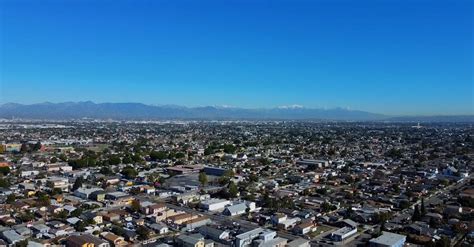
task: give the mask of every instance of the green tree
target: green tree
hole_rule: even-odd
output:
[[[0,176],[0,187],[4,188],[8,188],[10,185],[9,181],[6,179]]]
[[[133,163],[133,161],[130,156],[126,155],[128,156],[125,156],[122,160],[123,163],[125,164],[129,164]]]
[[[133,161],[133,162],[138,163],[142,162],[143,160],[143,159],[139,154],[135,154],[131,157]]]
[[[82,176],[79,176],[75,181],[73,185],[72,190],[74,191],[82,187],[83,185],[84,180]]]
[[[448,237],[444,236],[442,236],[440,240],[436,241],[436,242],[435,246],[438,247],[450,247],[451,245],[451,241]]]
[[[112,155],[109,159],[109,161],[108,159],[110,165],[117,165],[121,163],[121,161],[120,157],[116,155]]]
[[[50,197],[48,195],[44,193],[40,193],[37,197],[38,197],[37,204],[40,206],[48,206],[52,203],[50,201]]]
[[[323,204],[321,204],[321,208],[323,212],[329,212],[335,209],[334,206],[327,202],[323,202]]]
[[[415,205],[415,207],[412,217],[412,221],[417,221],[421,220],[421,215],[420,210],[418,205]]]
[[[102,166],[99,172],[100,173],[104,175],[113,175],[113,172],[111,168],[107,166],[103,166],[103,168]]]
[[[168,159],[169,156],[167,152],[163,151],[152,151],[150,154],[150,159],[153,161]]]
[[[238,192],[238,188],[236,184],[232,181],[229,184],[229,194],[231,198],[233,198],[237,197]]]
[[[0,174],[2,174],[4,176],[8,175],[10,172],[10,168],[7,166],[3,166],[5,167],[0,167]]]
[[[177,154],[176,152],[175,158],[180,159],[185,158],[185,154],[182,152],[178,152]]]
[[[138,200],[133,200],[131,204],[130,209],[134,212],[139,212],[140,210],[140,201]]]
[[[14,247],[27,247],[28,245],[28,241],[29,243],[28,239],[26,239],[21,241],[20,241],[14,244]]]
[[[67,161],[68,159],[66,155],[62,153],[59,155],[59,159],[62,161]]]
[[[202,172],[200,173],[199,174],[199,181],[203,187],[204,186],[207,185],[208,181],[208,177],[207,177],[206,173]]]
[[[15,202],[16,200],[16,198],[15,194],[11,193],[13,194],[9,194],[6,199],[6,203],[11,204]]]
[[[424,199],[422,196],[421,203],[421,216],[425,216],[427,212],[426,210],[425,201],[424,203]]]
[[[86,230],[87,224],[82,220],[78,221],[74,226],[75,230],[79,232],[84,232]]]
[[[150,230],[147,227],[143,226],[138,226],[136,230],[136,232],[138,235],[138,239],[144,241],[142,240],[146,240],[148,239],[150,234]]]
[[[63,210],[59,212],[55,214],[54,213],[54,217],[61,219],[66,219],[68,216],[68,212],[67,210]]]
[[[255,173],[251,173],[249,176],[249,181],[254,182],[258,182],[259,178]]]
[[[234,145],[230,144],[226,144],[223,146],[223,150],[225,153],[232,154],[236,152],[236,147]]]
[[[35,151],[37,151],[41,149],[42,145],[39,141],[38,142],[34,144],[33,149]]]
[[[131,166],[127,166],[122,169],[121,173],[125,178],[129,179],[133,179],[138,175],[138,171],[133,167]]]
[[[78,208],[71,212],[71,217],[78,217],[82,215],[83,211],[81,208]]]
[[[401,202],[400,200],[399,207],[402,209],[407,209],[410,205],[409,201],[407,200],[402,200]]]
[[[123,236],[125,233],[125,229],[124,231],[123,227],[118,226],[114,225],[111,230],[113,233],[119,236]]]
[[[209,147],[207,147],[204,151],[204,155],[210,155],[215,153],[215,150],[213,148]]]
[[[27,210],[27,211],[20,213],[18,217],[22,222],[27,222],[31,221],[35,219],[35,216],[31,211]]]

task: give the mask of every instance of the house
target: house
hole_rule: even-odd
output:
[[[355,222],[349,219],[346,219],[342,220],[336,223],[336,225],[340,227],[344,227],[357,228],[358,224]]]
[[[229,216],[235,216],[243,214],[247,212],[247,211],[250,212],[254,211],[256,207],[254,202],[250,202],[244,201],[246,202],[239,202],[230,206],[228,206],[224,209],[223,214]]]
[[[6,242],[2,239],[0,239],[0,247],[7,247],[7,242]]]
[[[185,235],[180,235],[178,238],[178,246],[187,247],[204,247],[204,240],[200,239],[196,239]]]
[[[265,247],[285,247],[287,243],[288,240],[284,238],[279,237],[275,237],[275,238],[267,240],[262,239],[258,239],[254,241],[254,245],[256,246]]]
[[[210,221],[210,219],[206,216],[199,216],[198,218],[192,219],[188,221],[184,222],[184,226],[186,230],[187,229],[191,230],[205,225],[209,223]]]
[[[0,223],[4,225],[6,225],[15,224],[16,220],[13,217],[9,216],[5,216],[0,218]]]
[[[369,246],[372,247],[400,247],[404,246],[406,240],[406,236],[389,232],[388,232],[383,231],[381,236],[378,237],[370,240],[369,242]]]
[[[80,217],[86,220],[94,220],[92,221],[96,224],[102,224],[103,222],[103,216],[99,214],[90,212],[85,212],[87,213],[82,213],[84,214]]]
[[[114,185],[119,183],[120,182],[120,178],[118,177],[107,177],[105,181],[106,184],[110,185]]]
[[[19,226],[21,227],[15,227],[15,229],[14,229],[19,235],[23,236],[27,237],[25,236],[30,236],[32,233],[30,229],[24,226]]]
[[[84,199],[88,199],[91,195],[94,192],[98,191],[102,191],[102,189],[96,188],[78,188],[73,194],[78,197]]]
[[[37,238],[41,238],[42,236],[47,235],[50,229],[50,227],[49,227],[44,224],[36,224],[31,227],[33,233]]]
[[[115,222],[120,220],[120,215],[114,213],[108,212],[110,213],[105,213],[101,214],[103,219],[104,220],[105,220],[109,222]]]
[[[449,166],[443,170],[442,173],[443,175],[448,176],[456,176],[454,175],[458,174],[458,170],[455,168],[451,166]]]
[[[165,204],[161,203],[156,203],[144,204],[140,203],[142,212],[147,215],[156,215],[161,212],[166,210],[167,208]]]
[[[127,205],[131,204],[134,199],[135,198],[126,193],[118,191],[114,192],[106,193],[104,198],[112,202],[113,205]]]
[[[226,240],[230,238],[230,232],[226,230],[220,229],[214,227],[208,226],[203,226],[198,229],[199,233],[206,237],[215,241]]]
[[[158,234],[160,235],[162,234],[166,234],[169,230],[169,229],[165,224],[161,223],[153,223],[155,224],[151,224],[150,227],[153,230]]]
[[[37,170],[24,170],[20,172],[20,176],[23,177],[27,177],[39,175],[40,172]]]
[[[245,210],[249,210],[246,204],[244,203],[238,203],[240,204],[236,204],[229,206],[228,206],[224,209],[223,214],[229,216],[235,216],[243,214],[247,211]]]
[[[102,233],[102,238],[103,238],[111,244],[111,246],[115,246],[115,247],[119,246],[123,246],[127,245],[127,243],[124,239],[123,237],[115,235],[115,234],[108,232],[103,234]]]
[[[447,215],[452,215],[462,213],[462,207],[460,206],[453,205],[449,205],[445,207],[444,213]]]
[[[106,195],[105,191],[101,190],[98,190],[91,192],[88,198],[92,200],[98,201],[99,202],[103,202],[105,199],[105,193]]]
[[[459,194],[459,197],[464,198],[474,198],[474,188],[468,188],[464,190]]]
[[[174,210],[175,209],[167,209],[163,211],[158,213],[157,215],[153,215],[152,218],[153,218],[156,223],[157,221],[157,223],[167,219],[172,216],[180,214],[184,213],[183,212]]]
[[[8,144],[4,144],[5,151],[8,152],[20,152],[21,150],[21,148],[22,144],[18,143],[6,143]]]
[[[310,244],[308,240],[301,238],[297,238],[286,244],[286,247],[310,247]]]
[[[63,225],[59,227],[57,227],[50,229],[49,233],[50,233],[57,237],[62,236],[68,235],[76,231],[75,230],[72,226],[71,226]]]
[[[110,244],[106,241],[96,237],[90,234],[85,234],[81,235],[75,235],[69,236],[66,240],[66,247],[110,247]]]
[[[77,217],[72,217],[67,219],[66,218],[66,222],[70,224],[70,225],[74,225],[78,222],[82,220]]]
[[[47,184],[51,189],[59,189],[64,192],[68,192],[69,190],[69,182],[67,178],[57,177],[52,177],[48,179]]]
[[[185,204],[185,205],[191,202],[199,200],[206,200],[210,198],[210,196],[208,195],[201,195],[196,192],[187,192],[189,193],[185,193],[174,195],[172,197],[173,200],[179,203]]]
[[[178,225],[180,225],[187,221],[198,218],[198,216],[196,215],[185,213],[181,213],[183,214],[180,214],[168,217],[167,220],[172,223]]]
[[[296,234],[303,235],[307,234],[317,229],[316,225],[311,221],[304,221],[306,222],[302,222],[296,225],[293,230]]]
[[[279,222],[277,226],[278,229],[282,229],[286,230],[294,227],[301,219],[296,217],[294,218],[288,218],[282,221]]]
[[[26,239],[24,236],[22,236],[19,234],[14,230],[8,230],[1,233],[2,238],[8,242],[9,244],[14,245],[17,243],[22,241]]]
[[[133,230],[134,231],[127,229],[125,229],[124,232],[123,237],[124,237],[126,241],[133,242],[137,240],[138,236],[138,234]]]
[[[287,215],[286,215],[282,213],[277,213],[271,217],[271,222],[272,220],[273,225],[277,225],[282,222],[286,220],[288,218]]]
[[[64,226],[65,224],[60,221],[54,220],[49,222],[48,221],[48,225],[52,227],[57,228]]]

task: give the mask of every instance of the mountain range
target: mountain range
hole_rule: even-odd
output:
[[[8,103],[0,106],[0,118],[47,119],[55,120],[62,119],[79,119],[83,118],[104,119],[131,120],[172,120],[170,119],[197,120],[323,120],[346,121],[417,121],[426,122],[432,121],[455,122],[474,122],[474,115],[456,116],[418,116],[412,117],[402,116],[396,117],[356,110],[342,109],[344,108],[322,109],[306,108],[298,105],[270,108],[248,109],[247,108],[210,106],[198,107],[187,107],[171,105],[156,106],[139,103],[95,103],[88,101],[86,102],[44,103],[25,105],[26,104]]]

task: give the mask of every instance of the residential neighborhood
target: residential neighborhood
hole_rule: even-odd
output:
[[[299,247],[314,246],[469,246],[474,245],[474,180],[472,175],[474,152],[473,125],[457,123],[430,123],[415,126],[407,123],[259,121],[109,121],[89,120],[40,122],[23,120],[2,120],[0,127],[0,246],[64,246],[68,247],[153,246],[252,246]]]

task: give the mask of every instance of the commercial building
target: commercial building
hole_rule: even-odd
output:
[[[325,160],[318,160],[303,159],[301,160],[296,161],[296,162],[297,165],[305,167],[320,168],[328,167],[329,165],[329,161]]]
[[[235,244],[234,246],[238,247],[242,247],[251,246],[252,242],[255,240],[259,240],[264,243],[273,239],[276,237],[276,233],[277,232],[266,229],[261,228],[257,228],[243,233],[236,236],[235,240]]]
[[[225,207],[226,206],[230,204],[230,202],[229,200],[221,199],[208,199],[210,200],[202,201],[201,204],[201,208],[202,208],[208,211],[216,211],[223,210]]]
[[[331,239],[335,240],[333,241],[339,241],[337,242],[343,241],[349,237],[357,233],[357,228],[345,227],[343,227],[339,229],[332,233],[331,234]]]
[[[204,167],[203,171],[208,175],[217,176],[223,176],[227,170],[223,168],[213,167]]]
[[[403,247],[406,240],[406,236],[389,232],[388,232],[383,231],[381,236],[380,236],[369,241],[369,245],[372,247]]]

